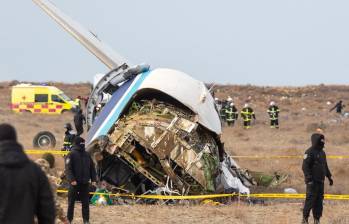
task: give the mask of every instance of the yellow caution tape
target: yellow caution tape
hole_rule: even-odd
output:
[[[41,150],[37,149],[39,150],[33,149],[26,149],[28,150],[23,150],[28,154],[39,154],[50,153],[56,155],[65,155],[69,154],[69,151],[53,150]]]
[[[225,197],[236,196],[236,194],[221,194],[201,195],[189,195],[185,196],[175,195],[143,195],[125,194],[119,193],[115,194],[111,193],[106,193],[90,192],[90,194],[95,195],[102,195],[118,197],[127,197],[134,198],[153,199],[160,199],[171,200],[169,199],[178,200],[192,200],[201,199],[220,198]],[[65,190],[57,190],[57,193],[66,193],[69,191]]]
[[[303,156],[262,156],[256,155],[254,156],[231,156],[232,158],[236,158],[241,159],[239,158],[246,159],[292,159],[297,158],[295,159],[303,158]]]
[[[289,155],[291,156],[261,156],[257,155],[255,156],[231,156],[232,158],[243,159],[303,159],[303,156]],[[349,155],[341,155],[343,156],[335,155],[328,155],[327,158],[330,159],[349,159]]]
[[[349,155],[338,156],[334,155],[330,155],[325,157],[328,157],[326,158],[333,159],[348,159],[349,157]]]
[[[173,195],[143,195],[125,194],[117,193],[119,194],[104,193],[90,192],[90,194],[114,196],[115,197],[121,197],[138,198],[149,199],[172,200],[186,200],[209,199],[227,197],[235,196],[255,198],[263,198],[286,199],[304,199],[306,194],[273,194],[269,193],[244,195],[245,194],[222,194],[200,195],[189,195],[185,196]],[[67,155],[70,151],[50,150],[42,150],[30,149],[24,151],[28,154],[38,154],[51,153],[57,155]],[[303,156],[232,156],[232,158],[237,158],[260,159],[274,159],[279,158],[283,159],[288,158],[303,158]],[[349,195],[341,195],[325,194],[325,199],[334,200],[349,200]],[[327,156],[327,158],[336,159],[348,159],[349,156]],[[58,193],[67,193],[67,190],[57,190]]]
[[[271,193],[249,194],[251,195],[232,193],[234,194],[222,194],[200,195],[189,195],[185,196],[175,195],[143,195],[125,194],[117,193],[119,194],[108,193],[104,193],[90,192],[90,194],[97,195],[102,195],[118,197],[139,198],[146,199],[169,200],[189,200],[208,199],[228,197],[236,196],[243,197],[255,198],[276,199],[304,199],[306,194],[286,194],[282,193],[278,194]],[[349,195],[342,195],[328,194],[324,194],[324,198],[328,200],[349,200]],[[67,193],[67,190],[57,190],[58,193]]]
[[[130,197],[134,198],[136,196],[132,194],[128,194],[116,193],[117,194],[109,193],[105,193],[93,192],[89,192],[89,194],[94,195],[103,195],[107,196],[122,197]],[[60,193],[68,193],[68,190],[59,190],[59,189],[55,192]]]
[[[249,156],[251,155],[243,156],[238,156],[234,155],[236,156],[231,156],[232,158],[243,159],[303,159],[303,155],[301,156],[293,155],[285,156],[279,155],[281,156],[263,156],[255,155]],[[50,153],[56,155],[65,155],[69,154],[69,151],[53,150],[46,150],[32,149],[28,149],[24,151],[28,154],[39,154]],[[328,155],[327,158],[330,159],[349,159],[349,155]]]

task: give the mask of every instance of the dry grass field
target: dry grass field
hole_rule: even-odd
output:
[[[276,87],[234,86],[219,86],[215,94],[220,98],[232,97],[239,110],[247,99],[255,110],[257,121],[251,130],[243,130],[240,119],[236,127],[225,127],[222,136],[227,151],[234,155],[301,155],[310,146],[310,135],[319,127],[323,128],[326,139],[326,149],[327,155],[349,155],[349,118],[345,119],[332,112],[328,112],[335,101],[342,99],[345,103],[349,103],[349,86],[328,86],[322,85],[318,86],[280,88]],[[243,203],[226,206],[146,206],[142,205],[130,206],[92,207],[91,223],[232,223],[300,223],[302,201],[280,202],[267,201],[266,205],[257,205],[249,206]],[[10,98],[10,83],[0,83],[0,123],[5,122],[13,124],[18,130],[19,140],[27,149],[32,148],[32,140],[37,132],[46,130],[54,133],[57,139],[57,149],[62,144],[63,130],[64,123],[73,121],[70,113],[60,116],[50,115],[14,114],[9,110]],[[281,192],[287,187],[295,188],[300,193],[304,192],[303,175],[301,171],[302,159],[237,159],[238,163],[243,167],[255,171],[261,171],[269,173],[279,172],[288,173],[290,177],[287,182],[274,189],[258,189],[258,191]],[[326,193],[341,194],[349,194],[349,177],[348,165],[349,159],[328,159],[329,165],[334,177],[334,186],[330,188],[326,182]],[[326,201],[323,223],[349,223],[349,202],[340,202]],[[279,130],[269,129],[268,118],[266,111],[270,100],[276,101],[281,109],[280,121],[281,125]],[[90,87],[86,84],[69,85],[57,83],[56,86],[73,98],[79,95],[88,95]],[[58,157],[58,166],[62,168],[62,159]],[[77,208],[78,218],[81,212]],[[328,106],[328,101],[333,103]]]
[[[135,224],[145,223],[146,224],[163,223],[182,224],[186,223],[191,224],[220,224],[224,223],[235,224],[294,224],[301,223],[301,213],[302,203],[288,203],[286,204],[273,204],[264,206],[256,205],[250,206],[243,204],[238,204],[219,206],[169,206],[147,205],[129,205],[102,207],[91,207],[91,223],[112,223]],[[324,216],[321,221],[325,224],[349,224],[349,204],[327,203],[325,206]],[[80,204],[76,209],[78,216],[75,223],[82,223],[80,216]]]

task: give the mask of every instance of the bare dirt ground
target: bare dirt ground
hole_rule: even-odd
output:
[[[220,99],[231,95],[239,110],[247,99],[256,112],[257,121],[251,130],[243,130],[240,119],[236,127],[225,127],[222,136],[227,151],[234,155],[301,155],[310,145],[310,135],[319,127],[323,128],[326,139],[326,149],[327,155],[349,155],[349,119],[344,119],[333,112],[329,113],[329,109],[333,106],[335,101],[342,99],[345,103],[349,103],[349,86],[327,86],[322,85],[318,86],[284,88],[270,87],[238,86],[219,86],[216,94]],[[243,203],[226,206],[151,206],[147,205],[100,207],[91,207],[91,223],[236,223],[300,223],[302,201],[294,201],[298,203],[285,203],[269,202],[265,205],[257,205],[249,206]],[[19,140],[26,149],[32,149],[32,138],[40,131],[51,131],[57,137],[57,150],[62,143],[64,122],[72,122],[72,114],[58,115],[13,114],[9,108],[10,100],[10,83],[0,83],[0,123],[6,122],[14,125],[18,129]],[[277,172],[289,173],[290,179],[277,188],[271,189],[263,189],[258,191],[283,192],[283,188],[290,187],[294,188],[300,193],[304,192],[303,175],[301,169],[302,159],[237,159],[239,165],[250,170],[271,173]],[[328,161],[334,177],[334,186],[330,188],[326,182],[326,193],[339,194],[349,194],[348,159],[329,159]],[[349,202],[340,202],[326,201],[323,223],[349,223]],[[282,127],[278,130],[269,129],[268,118],[266,111],[270,100],[276,101],[281,109],[280,122]],[[81,95],[88,95],[90,87],[86,84],[69,85],[58,83],[54,84],[72,98]],[[63,167],[62,157],[57,157],[59,169]],[[76,209],[77,218],[80,219],[80,210]],[[328,105],[329,100],[332,104]]]

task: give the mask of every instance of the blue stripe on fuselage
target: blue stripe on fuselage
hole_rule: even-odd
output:
[[[148,75],[149,75],[150,71],[142,73],[135,78],[124,83],[113,95],[109,102],[105,106],[96,119],[88,133],[87,143],[89,143],[97,137],[102,135],[106,135],[115,123],[119,118],[126,105],[128,104],[132,97],[138,90],[140,86]]]

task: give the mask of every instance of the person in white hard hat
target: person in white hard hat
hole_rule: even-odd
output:
[[[246,103],[245,104],[241,112],[241,116],[243,120],[243,124],[245,129],[247,129],[251,128],[251,125],[252,117],[255,121],[256,119],[256,118],[255,114],[253,110],[249,105],[250,104]]]
[[[238,111],[233,102],[230,102],[230,104],[228,104],[225,110],[226,115],[226,119],[228,126],[233,126],[238,117]]]
[[[279,113],[280,111],[278,107],[274,101],[271,101],[270,104],[269,109],[268,107],[267,113],[269,114],[270,122],[270,127],[273,128],[279,128]]]

